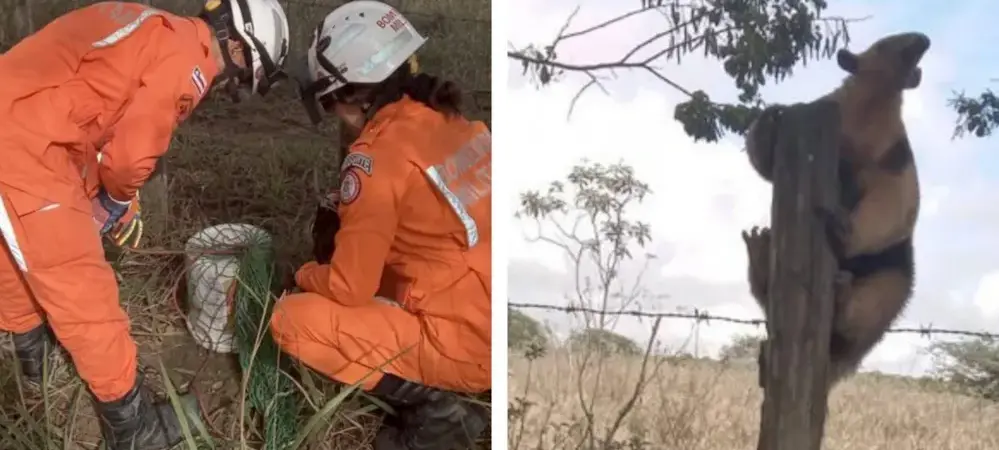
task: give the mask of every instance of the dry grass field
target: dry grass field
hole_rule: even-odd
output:
[[[837,387],[832,393],[823,450],[983,450],[999,448],[999,404],[949,393],[934,384],[906,378],[862,374]],[[743,450],[756,449],[759,414],[762,397],[753,365],[726,365],[710,361],[687,360],[665,363],[651,379],[629,415],[624,419],[616,440],[625,444],[621,449]],[[609,427],[634,390],[641,365],[640,357],[610,357],[600,362],[601,371],[593,368],[581,383],[576,368],[581,356],[553,353],[532,361],[520,356],[511,359],[509,384],[511,409],[521,404],[517,399],[524,398],[531,403],[522,419],[516,412],[510,415],[510,450],[556,450],[586,448],[577,446],[584,414],[579,405],[580,385],[587,400],[595,399],[594,422],[598,431]]]
[[[184,294],[177,292],[183,276],[182,248],[184,241],[203,227],[223,223],[249,223],[265,229],[274,237],[278,268],[285,277],[309,258],[311,242],[308,233],[317,199],[335,185],[339,158],[338,132],[330,120],[318,130],[312,128],[290,85],[283,86],[267,98],[234,105],[221,96],[207,99],[175,136],[167,158],[170,202],[161,215],[152,209],[147,216],[147,239],[141,250],[123,255],[119,262],[121,281],[121,302],[131,317],[133,335],[140,345],[140,366],[156,391],[163,393],[161,362],[176,388],[195,390],[205,412],[216,449],[262,449],[258,419],[239,415],[240,376],[234,356],[209,353],[195,344],[184,327]],[[18,383],[9,337],[0,332],[0,450],[98,449],[97,425],[80,381],[66,366],[55,368],[50,386],[42,392],[25,389]],[[430,39],[419,57],[422,70],[456,80],[468,93],[465,110],[470,117],[490,122],[490,9],[488,0],[393,0]],[[340,405],[301,448],[351,450],[368,448],[381,415],[361,398],[351,397]],[[68,0],[0,0],[0,50],[14,44],[27,30],[36,29],[59,13],[94,1]],[[344,2],[331,0],[292,0],[285,3],[293,31],[293,50],[301,50],[317,19]],[[338,391],[339,387],[321,383],[317,389],[302,389],[301,414],[303,420],[314,416]],[[198,0],[155,0],[143,2],[172,11],[195,13],[201,6]],[[491,448],[487,436],[479,447]]]

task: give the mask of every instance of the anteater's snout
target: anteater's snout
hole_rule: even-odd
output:
[[[910,42],[903,51],[903,55],[907,62],[913,64],[917,64],[925,53],[929,48],[931,44],[929,37],[921,33],[910,33],[907,37]]]

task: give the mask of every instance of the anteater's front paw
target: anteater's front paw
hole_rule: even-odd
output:
[[[823,225],[830,246],[834,254],[838,259],[842,260],[845,252],[846,243],[853,231],[851,225],[849,212],[842,208],[831,208],[819,206],[815,208],[815,213]]]

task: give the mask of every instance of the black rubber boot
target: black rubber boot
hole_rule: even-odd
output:
[[[394,424],[391,420],[383,424],[376,437],[374,445],[374,450],[448,450],[472,448],[476,439],[488,425],[489,417],[484,408],[461,400],[457,394],[410,382],[390,374],[385,374],[371,394],[390,404],[400,414]]]
[[[52,361],[54,356],[58,351],[55,338],[48,325],[44,323],[25,333],[11,333],[16,356],[19,361],[24,378],[33,383],[41,383],[46,355],[50,356],[48,361]],[[53,368],[50,363],[49,374]]]
[[[105,403],[94,400],[95,410],[100,420],[102,434],[107,450],[167,450],[184,440],[177,414],[168,400],[154,404],[151,392],[142,385],[142,376],[136,378],[136,385],[121,399]],[[182,397],[183,406],[188,417],[195,417],[198,413],[197,405],[193,398]]]

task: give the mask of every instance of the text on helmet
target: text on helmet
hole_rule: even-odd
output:
[[[392,9],[381,17],[376,23],[379,27],[383,29],[390,26],[393,31],[398,31],[404,27],[405,25],[400,16],[396,10]]]

